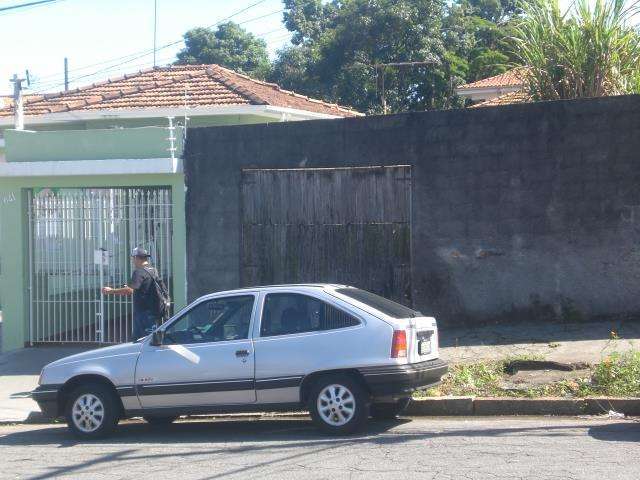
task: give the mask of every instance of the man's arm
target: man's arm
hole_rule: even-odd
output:
[[[120,288],[103,287],[102,292],[106,295],[116,295],[129,296],[133,294],[142,284],[143,278],[143,274],[137,268],[133,273],[130,281],[122,287]]]
[[[133,294],[134,290],[130,287],[127,285],[122,286],[124,287],[119,288],[103,287],[102,290],[103,294],[108,295],[114,295],[129,296]]]

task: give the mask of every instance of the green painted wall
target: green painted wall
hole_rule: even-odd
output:
[[[139,175],[56,177],[0,178],[0,289],[3,308],[3,319],[2,352],[23,347],[29,338],[28,251],[27,193],[30,188],[63,188],[145,186],[158,185],[171,187],[173,203],[173,242],[174,300],[177,309],[186,305],[185,250],[186,242],[184,200],[184,176],[180,174],[167,174],[165,175]]]
[[[163,185],[172,187],[173,208],[173,236],[174,299],[176,310],[186,305],[186,262],[185,197],[184,176],[180,174],[168,175],[100,176],[0,178],[0,303],[3,309],[2,352],[23,347],[29,338],[28,246],[27,193],[30,188],[67,188],[145,186]],[[40,124],[33,124],[27,116],[24,128],[39,133],[19,132],[14,135],[9,128],[0,127],[0,138],[7,138],[6,154],[10,161],[45,161],[85,159],[136,158],[153,158],[168,157],[167,119],[163,117],[134,119],[107,118],[98,120]],[[278,119],[254,115],[219,115],[215,116],[192,116],[188,122],[188,127],[197,127],[278,122]],[[176,126],[184,125],[184,118],[175,117]],[[176,131],[176,137],[182,138],[181,132]],[[144,127],[163,127],[158,129],[149,129]]]
[[[170,142],[168,138],[169,133],[167,129],[156,127],[143,127],[139,128],[130,128],[58,131],[5,130],[5,146],[6,160],[12,162],[112,159],[116,158],[129,159],[164,158],[170,157]],[[176,157],[182,154],[184,132],[180,126],[174,130],[175,139]]]

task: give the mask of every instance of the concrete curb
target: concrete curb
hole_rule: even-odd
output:
[[[406,415],[415,416],[460,416],[535,415],[599,415],[607,413],[612,410],[626,415],[635,416],[640,415],[640,398],[623,398],[601,397],[579,398],[559,398],[555,397],[529,398],[481,397],[433,397],[435,398],[414,399],[405,412]]]

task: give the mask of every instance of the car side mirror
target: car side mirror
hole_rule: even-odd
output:
[[[157,329],[153,331],[151,340],[150,345],[155,346],[161,346],[163,342],[164,336],[164,330],[162,329]]]

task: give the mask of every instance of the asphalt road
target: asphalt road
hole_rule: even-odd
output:
[[[78,479],[170,479],[174,480],[231,478],[290,479],[454,479],[520,478],[527,479],[640,479],[640,423],[627,420],[552,418],[520,418],[408,419],[387,423],[374,423],[364,435],[346,438],[329,438],[316,433],[306,418],[297,418],[213,420],[181,422],[163,429],[153,428],[141,422],[121,424],[115,437],[86,444],[75,443],[62,425],[0,426],[0,478],[38,479],[64,477]]]

